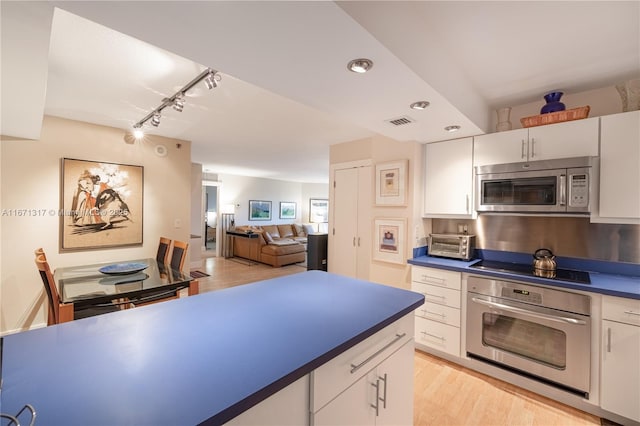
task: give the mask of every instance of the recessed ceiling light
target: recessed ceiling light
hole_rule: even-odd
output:
[[[350,71],[358,73],[364,73],[371,69],[374,63],[369,59],[363,58],[358,58],[360,59],[355,59],[349,62],[347,67]]]
[[[443,128],[448,132],[453,132],[458,131],[461,127],[457,125],[453,125]]]
[[[431,104],[427,101],[417,101],[419,102],[415,102],[410,105],[410,108],[416,110],[422,110],[428,107]]]

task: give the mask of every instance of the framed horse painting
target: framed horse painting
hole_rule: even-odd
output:
[[[62,163],[62,181],[60,221],[60,241],[61,250],[82,250],[108,248],[122,246],[143,245],[143,167],[141,166],[63,158]]]

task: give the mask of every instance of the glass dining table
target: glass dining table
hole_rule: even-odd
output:
[[[109,303],[114,300],[121,299],[137,300],[149,294],[164,290],[169,291],[188,287],[188,296],[199,294],[199,283],[191,276],[158,261],[154,257],[123,262],[111,262],[56,268],[54,277],[61,300],[59,307],[59,322],[65,322],[74,320],[74,309]]]

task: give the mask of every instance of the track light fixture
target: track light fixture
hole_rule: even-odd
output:
[[[138,139],[144,137],[143,126],[148,120],[154,128],[159,126],[161,117],[161,113],[166,107],[170,106],[178,112],[182,112],[185,104],[185,98],[187,91],[191,89],[203,80],[208,89],[212,89],[218,86],[218,83],[221,79],[221,75],[215,70],[208,68],[201,73],[172,96],[164,99],[161,104],[142,119],[133,125],[134,131],[134,136]]]

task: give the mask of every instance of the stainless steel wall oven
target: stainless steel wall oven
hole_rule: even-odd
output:
[[[474,276],[468,276],[466,345],[467,355],[516,372],[588,398],[590,389],[591,311],[591,298],[585,295],[532,285]]]

